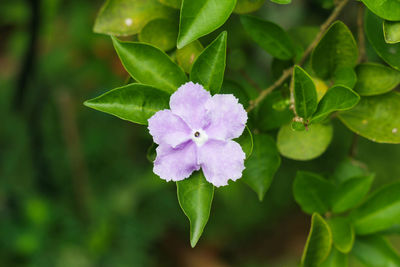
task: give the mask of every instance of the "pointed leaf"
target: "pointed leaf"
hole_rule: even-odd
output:
[[[252,155],[247,160],[245,163],[246,168],[243,173],[243,181],[251,187],[257,194],[260,201],[262,201],[266,193],[270,186],[274,176],[280,165],[281,160],[278,152],[276,146],[275,142],[270,136],[263,134],[254,135],[254,146]]]
[[[237,0],[237,3],[234,10],[235,13],[240,14],[250,13],[255,11],[261,8],[261,7],[264,3],[267,0]]]
[[[167,51],[175,48],[176,40],[178,32],[177,23],[170,19],[157,19],[148,23],[141,31],[138,36],[140,42],[143,42],[151,44],[164,51]]]
[[[219,92],[223,82],[226,60],[227,32],[223,31],[208,47],[206,47],[203,51],[197,58],[192,67],[190,75],[190,80],[198,83],[202,85],[207,90],[214,94]]]
[[[383,27],[384,35],[386,43],[392,44],[400,42],[400,21],[391,21],[385,20],[383,23]]]
[[[295,46],[292,41],[288,35],[281,27],[274,23],[267,21],[261,19],[253,16],[244,15],[240,17],[242,25],[246,31],[255,42],[262,48],[267,52],[273,56],[279,59],[286,60],[293,58],[296,54]]]
[[[328,257],[319,267],[347,267],[348,265],[348,258],[347,254],[342,253],[336,249],[337,248],[332,247],[330,254]]]
[[[180,26],[177,47],[181,48],[195,40],[219,28],[228,19],[236,4],[236,0],[184,0],[182,4],[180,18]]]
[[[349,253],[351,250],[353,246],[355,238],[355,233],[353,228],[351,224],[349,223],[347,218],[341,217],[333,217],[327,221],[329,225],[331,230],[333,243],[337,250],[338,249],[340,252],[345,253]]]
[[[370,10],[380,17],[384,18],[385,19],[394,21],[399,20],[400,20],[400,2],[397,0],[361,0]]]
[[[297,115],[305,119],[310,118],[317,108],[317,93],[316,88],[312,79],[301,67],[295,65],[293,77],[294,85],[294,94],[295,108]]]
[[[125,120],[140,124],[147,125],[147,120],[158,111],[169,107],[169,95],[165,92],[150,86],[135,83],[111,90],[102,95],[90,100],[87,100],[84,105],[103,112],[111,114]]]
[[[202,172],[196,172],[190,177],[181,181],[177,182],[177,190],[178,200],[181,207],[183,211],[188,218],[190,222],[190,242],[192,247],[195,247],[200,237],[209,218],[212,203],[214,192],[214,186],[210,183],[207,182]]]
[[[320,265],[328,256],[330,252],[332,244],[332,238],[330,230],[328,225],[320,215],[315,212],[312,217],[311,228],[307,240],[303,253],[300,266],[303,267],[315,267]]]

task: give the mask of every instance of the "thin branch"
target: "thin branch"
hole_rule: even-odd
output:
[[[302,65],[311,53],[320,40],[323,35],[328,28],[337,17],[345,6],[350,0],[342,0],[335,8],[331,14],[325,22],[321,26],[319,32],[311,44],[308,46],[298,64],[298,65]],[[292,75],[293,70],[294,66],[292,66],[284,71],[281,77],[270,86],[262,91],[259,95],[255,100],[251,101],[249,106],[246,111],[249,112],[255,108],[265,97],[278,87],[288,78]]]
[[[359,57],[358,59],[359,63],[360,63],[367,59],[366,58],[365,38],[364,31],[364,12],[365,8],[363,3],[359,3],[359,6],[357,16],[358,39],[359,53]]]

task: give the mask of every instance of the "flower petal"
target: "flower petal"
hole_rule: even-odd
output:
[[[240,178],[245,167],[244,164],[245,154],[239,144],[233,141],[221,141],[211,140],[198,149],[199,157],[199,162],[207,181],[218,187],[219,186],[228,185],[228,180],[230,179],[234,181]]]
[[[148,121],[148,128],[150,133],[153,137],[155,143],[162,145],[163,144],[167,144],[173,147],[173,148],[187,141],[191,138],[191,130],[181,118],[175,115],[169,110],[161,110],[154,114]]]
[[[245,127],[247,120],[247,113],[243,107],[238,101],[232,94],[217,94],[212,97],[206,104],[206,108],[209,114],[211,122],[209,126],[205,130],[210,138],[221,140],[228,140],[239,137],[242,133]]]
[[[182,180],[190,176],[193,171],[201,169],[197,162],[197,146],[191,141],[189,141],[176,148],[172,148],[168,146],[162,145],[156,148],[157,156],[154,165],[153,172],[162,178],[167,181],[177,181]]]
[[[205,103],[211,98],[210,93],[204,89],[201,85],[188,82],[180,87],[170,98],[170,107],[173,113],[177,115],[183,119],[188,125],[193,130],[200,129],[209,123],[206,117]]]

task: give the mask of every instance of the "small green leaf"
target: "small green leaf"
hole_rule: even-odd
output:
[[[378,190],[372,195],[359,207],[352,212],[351,216],[356,233],[360,235],[364,235],[374,233],[383,230],[400,223],[400,183],[394,183],[383,187]]]
[[[335,111],[346,110],[353,108],[359,101],[360,99],[359,95],[349,88],[341,85],[336,85],[329,89],[323,97],[319,103],[317,110],[313,116],[311,120],[313,122],[317,122],[324,118],[331,113]]]
[[[293,116],[293,112],[289,109],[290,103],[289,97],[285,98],[280,91],[274,91],[266,97],[260,105],[256,112],[257,119],[255,120],[259,129],[263,131],[267,131],[278,128],[292,121]],[[278,104],[282,104],[282,107],[277,108],[276,105]]]
[[[331,194],[334,188],[333,184],[319,175],[310,172],[298,171],[295,179],[293,185],[293,193],[295,201],[299,204],[302,210],[306,213],[311,214],[317,212],[322,214],[328,211],[330,207]]]
[[[349,253],[351,250],[353,246],[355,238],[355,233],[353,228],[351,224],[349,223],[347,218],[341,217],[333,217],[327,221],[330,227],[332,234],[333,243],[337,250],[338,249],[340,252],[345,253]]]
[[[156,151],[157,145],[155,143],[151,143],[153,144],[148,148],[146,155],[147,158],[149,162],[153,163],[155,161],[156,157]]]
[[[219,93],[222,94],[232,94],[237,98],[239,99],[239,103],[241,103],[245,109],[248,107],[249,103],[249,97],[247,93],[243,87],[242,89],[242,86],[236,82],[231,80],[224,80],[221,89]]]
[[[180,9],[182,1],[183,0],[157,0],[164,5],[177,9]]]
[[[236,0],[221,0],[217,1],[213,0],[184,0],[182,4],[180,16],[180,26],[177,47],[181,48],[201,37],[219,28],[228,19],[236,4]]]
[[[167,93],[150,86],[135,83],[111,90],[102,95],[90,100],[87,100],[84,105],[103,112],[111,114],[125,120],[140,124],[147,125],[147,120],[158,111],[169,107],[169,96]]]
[[[295,108],[297,115],[305,119],[310,118],[317,108],[317,93],[316,88],[312,79],[301,67],[295,65],[293,77],[294,85],[294,94]]]
[[[247,159],[251,156],[253,149],[253,137],[251,132],[249,128],[246,126],[242,134],[239,138],[238,138],[234,140],[239,143],[246,155],[246,159]]]
[[[227,33],[228,32],[224,31],[208,46],[204,49],[202,53],[198,56],[192,67],[190,74],[190,80],[198,83],[204,86],[204,88],[214,94],[219,92],[223,82],[226,60]]]
[[[146,24],[151,21],[158,18],[168,18],[174,15],[174,10],[162,5],[156,0],[107,0],[101,9],[96,19],[94,27],[94,32],[120,36],[132,35],[139,33]]]
[[[339,251],[334,247],[332,247],[331,251],[328,257],[319,267],[347,267],[348,265],[348,258],[347,254],[342,253]]]
[[[400,42],[400,21],[391,21],[385,20],[383,23],[383,27],[384,35],[386,43],[392,44]]]
[[[348,157],[341,161],[335,169],[335,170],[332,177],[337,183],[342,183],[352,178],[364,176],[368,175],[368,171],[365,164],[356,160],[352,158]]]
[[[357,81],[357,77],[356,72],[355,72],[353,67],[341,67],[343,68],[338,68],[333,75],[334,85],[342,85],[352,89],[355,85]]]
[[[332,24],[313,51],[311,61],[312,67],[317,75],[324,79],[330,78],[338,68],[348,67],[352,68],[356,65],[358,58],[358,49],[354,38],[351,32],[346,25],[339,21]]]
[[[380,64],[374,63],[365,63],[357,66],[356,71],[358,78],[358,80],[354,89],[358,93],[363,96],[379,95],[390,91],[400,84],[400,71],[398,71]]]
[[[379,56],[387,63],[395,69],[400,70],[400,43],[394,44],[389,44],[385,42],[382,24],[383,20],[366,9],[365,15],[364,22],[365,31],[367,38],[374,49]]]
[[[214,192],[214,187],[211,183],[207,182],[202,172],[195,172],[191,177],[178,182],[177,183],[177,190],[178,200],[181,207],[183,211],[188,218],[190,222],[190,242],[192,247],[195,247],[200,237],[209,218],[212,203]]]
[[[186,73],[190,73],[194,62],[204,49],[201,43],[197,40],[179,49],[176,50],[176,58],[179,65],[183,68]]]
[[[245,163],[246,168],[243,173],[243,181],[251,187],[257,194],[260,201],[262,201],[266,193],[270,186],[274,176],[280,165],[281,161],[279,154],[277,150],[275,142],[270,136],[263,134],[254,135],[254,146],[252,155],[247,160]]]
[[[344,212],[360,203],[365,196],[368,192],[374,179],[374,175],[368,175],[370,176],[358,177],[352,178],[340,184],[337,189],[336,189],[332,199],[332,211],[336,213]]]
[[[291,2],[291,0],[269,0],[272,2],[279,4],[290,4]]]
[[[283,60],[287,60],[293,58],[296,54],[296,50],[293,42],[285,31],[281,27],[274,23],[267,21],[261,19],[253,16],[246,15],[242,15],[240,18],[243,26],[246,31],[255,42],[263,49],[274,57]]]
[[[290,124],[285,125],[281,127],[278,133],[277,142],[278,148],[281,154],[282,155],[288,158],[296,160],[310,160],[315,158],[319,156],[326,150],[332,139],[333,133],[333,128],[331,124],[320,124],[316,123],[309,126],[307,131],[293,131]]]
[[[359,135],[360,135],[375,142],[384,143],[400,143],[400,94],[396,92],[389,92],[389,93],[382,95],[366,97],[362,97],[358,105],[349,111],[339,112],[339,118],[348,128]]]
[[[120,41],[115,38],[112,38],[115,49],[122,63],[129,74],[136,80],[141,83],[150,85],[169,93],[173,93],[183,84],[188,81],[184,71],[172,61],[164,52],[153,46],[147,44],[135,42],[124,42]]]
[[[305,125],[301,122],[297,121],[292,121],[291,126],[292,130],[297,131],[305,131],[306,129]]]
[[[400,266],[400,257],[398,254],[384,237],[376,235],[371,235],[373,236],[357,237],[352,253],[357,259],[368,267],[387,267],[391,266],[395,267]]]
[[[320,265],[328,256],[331,250],[332,244],[332,238],[330,230],[328,225],[320,215],[315,212],[312,217],[311,227],[303,253],[300,266],[303,267],[316,267]]]
[[[377,15],[385,19],[393,21],[397,21],[400,20],[400,2],[397,0],[361,0],[368,8],[369,9]]]
[[[143,42],[151,44],[159,48],[164,51],[168,51],[175,47],[176,40],[178,32],[177,24],[173,20],[167,19],[157,19],[148,23],[141,31],[138,37],[140,42]]]
[[[262,5],[264,4],[265,0],[237,0],[237,3],[234,10],[235,13],[240,14],[250,13],[255,11],[261,8]]]

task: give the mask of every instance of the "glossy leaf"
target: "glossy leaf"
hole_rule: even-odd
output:
[[[209,218],[212,203],[214,192],[214,188],[211,183],[207,182],[202,172],[197,172],[187,179],[177,182],[177,190],[178,200],[181,207],[183,211],[188,218],[190,222],[190,242],[192,247],[195,247],[200,237]]]
[[[219,28],[228,19],[236,4],[236,0],[184,0],[182,4],[180,16],[180,26],[177,47],[181,48],[201,37]]]
[[[347,87],[353,89],[357,81],[357,77],[356,73],[352,67],[344,67],[342,68],[338,68],[333,75],[334,85],[342,85]]]
[[[357,66],[356,69],[358,80],[354,90],[358,93],[363,96],[379,95],[390,91],[400,84],[400,71],[398,71],[380,64],[374,63],[365,63]]]
[[[375,235],[371,235],[373,236],[359,237],[357,238],[352,251],[352,254],[355,255],[358,260],[368,267],[381,267],[391,266],[395,267],[400,266],[400,257],[398,254],[384,237]]]
[[[153,87],[135,83],[111,90],[102,95],[90,100],[86,101],[84,105],[103,112],[111,114],[125,120],[140,124],[147,125],[147,120],[158,111],[169,107],[169,94]]]
[[[176,9],[180,9],[182,1],[183,0],[157,0],[161,3],[165,5]]]
[[[190,74],[190,80],[198,83],[202,85],[207,90],[214,94],[218,93],[222,85],[224,76],[226,61],[227,33],[228,32],[224,31],[208,46],[204,49],[202,53],[198,56],[192,67]]]
[[[349,88],[341,85],[336,85],[329,89],[319,103],[317,110],[313,116],[311,121],[320,121],[332,112],[337,111],[344,110],[348,110],[354,107],[358,103],[360,99],[359,95]]]
[[[292,121],[293,116],[293,112],[289,108],[290,104],[289,101],[289,97],[285,98],[281,91],[274,91],[266,97],[264,101],[260,105],[260,106],[257,110],[257,117],[256,122],[258,127],[263,131],[267,131],[278,128]],[[282,108],[277,108],[274,106],[278,103],[283,103]]]
[[[340,184],[336,190],[332,200],[332,211],[336,213],[344,212],[351,208],[352,208],[361,202],[368,192],[374,179],[374,175],[368,175],[370,176],[358,177],[352,178]]]
[[[334,247],[332,247],[331,251],[328,257],[319,267],[347,267],[348,265],[348,258],[347,254],[342,253],[339,251]]]
[[[311,61],[312,67],[317,75],[324,79],[330,78],[338,68],[348,67],[352,68],[356,65],[358,57],[358,48],[351,32],[346,25],[339,21],[332,24],[313,51]]]
[[[275,142],[270,136],[263,134],[254,135],[254,146],[252,155],[247,160],[245,163],[246,168],[243,173],[243,177],[242,180],[252,188],[257,194],[260,201],[262,201],[266,193],[270,186],[274,176],[280,165],[281,161],[279,154],[277,150]]]
[[[120,41],[115,38],[112,38],[115,49],[123,65],[129,74],[136,80],[141,83],[150,85],[160,89],[169,93],[172,93],[178,89],[178,87],[187,82],[187,78],[182,69],[178,66],[163,52],[159,49],[151,45],[135,42],[124,42]]]
[[[389,44],[385,42],[382,24],[383,20],[366,9],[364,22],[365,32],[367,37],[370,43],[378,55],[387,63],[395,69],[400,70],[400,43],[394,44]]]
[[[264,3],[267,0],[237,0],[236,6],[235,7],[234,12],[240,14],[250,13],[255,11],[261,8],[261,7]]]
[[[372,195],[359,207],[353,211],[351,215],[353,222],[353,224],[357,234],[362,235],[374,233],[388,228],[396,224],[400,224],[400,183],[393,184],[387,185],[378,190]]]
[[[400,21],[391,21],[385,20],[383,23],[383,27],[384,35],[386,43],[392,44],[400,42]]]
[[[138,36],[140,42],[143,42],[151,44],[159,48],[164,51],[168,51],[175,47],[178,31],[177,24],[173,20],[167,19],[157,19],[150,22],[143,28]]]
[[[385,19],[393,21],[397,21],[400,20],[400,2],[397,0],[361,0],[368,8],[369,9],[377,15]]]
[[[246,155],[246,159],[250,157],[252,153],[253,149],[253,137],[251,132],[249,128],[246,126],[241,136],[234,141],[237,141],[239,143]]]
[[[349,111],[339,112],[339,118],[348,128],[359,135],[378,143],[400,143],[400,94],[396,92],[389,92],[389,93],[382,95],[367,97],[362,97],[358,105]]]
[[[282,60],[287,60],[293,58],[296,54],[295,46],[292,41],[288,35],[281,27],[274,23],[267,21],[261,19],[253,16],[243,15],[241,18],[241,22],[245,30],[256,43],[267,52],[272,55],[272,56]]]
[[[101,9],[96,19],[94,27],[94,32],[120,36],[132,35],[139,33],[146,24],[151,21],[158,18],[168,18],[174,15],[174,11],[171,9],[161,4],[156,0],[107,0]]]
[[[197,40],[193,42],[180,49],[176,49],[176,59],[179,65],[183,68],[186,73],[190,73],[194,62],[204,49],[201,43]]]
[[[328,256],[331,250],[332,242],[332,238],[330,230],[328,225],[322,217],[318,214],[314,213],[312,217],[311,228],[307,240],[303,253],[300,266],[303,267],[315,267],[320,265]]]
[[[315,86],[313,81],[311,77],[299,66],[295,66],[293,75],[294,89],[294,94],[295,108],[297,115],[305,119],[310,118],[317,108],[317,94]]]
[[[318,175],[310,172],[298,171],[295,179],[293,185],[293,193],[295,201],[299,204],[302,210],[306,213],[311,214],[317,212],[322,214],[326,212],[330,209],[330,204],[331,194],[334,188],[333,184],[329,181]]]
[[[292,131],[290,123],[281,127],[278,133],[277,143],[280,153],[284,156],[291,159],[298,160],[310,160],[315,158],[319,156],[326,150],[332,139],[333,131],[333,127],[329,124],[314,124],[310,125],[306,131]]]
[[[353,246],[355,238],[355,233],[353,228],[351,224],[349,223],[347,218],[341,217],[333,217],[327,221],[330,227],[332,235],[333,244],[340,252],[345,253],[349,253],[351,250]]]

